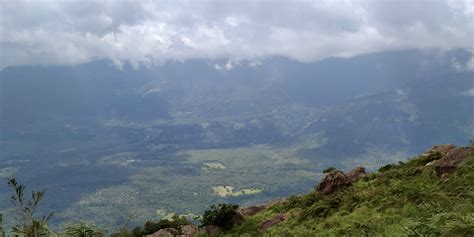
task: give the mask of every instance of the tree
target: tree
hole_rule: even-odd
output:
[[[8,179],[8,185],[12,192],[11,197],[11,201],[14,206],[16,214],[15,219],[17,223],[13,228],[13,232],[19,234],[23,235],[27,237],[33,237],[46,236],[51,234],[51,232],[48,228],[47,223],[53,215],[53,211],[47,215],[40,218],[35,218],[36,211],[40,203],[43,199],[45,195],[45,191],[31,191],[31,196],[30,200],[26,201],[25,196],[25,186],[17,182],[15,178],[10,178],[12,179]]]

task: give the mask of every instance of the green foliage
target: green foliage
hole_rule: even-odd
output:
[[[319,197],[314,193],[310,193],[302,196],[293,196],[289,197],[286,203],[281,206],[283,206],[285,211],[296,208],[305,208],[310,206],[317,201]],[[276,206],[273,208],[277,208],[279,206]]]
[[[259,233],[259,223],[254,219],[248,219],[241,225],[237,225],[232,228],[227,234],[234,236],[246,236],[246,233]],[[259,236],[255,234],[251,236]]]
[[[329,167],[323,170],[323,172],[324,174],[329,173],[337,169],[334,167]]]
[[[43,199],[46,191],[31,191],[31,198],[27,201],[25,198],[25,186],[17,182],[15,178],[12,178],[7,181],[8,186],[11,190],[11,201],[13,205],[16,212],[16,216],[15,219],[17,223],[12,229],[14,233],[26,236],[27,237],[33,237],[50,235],[51,233],[47,225],[47,223],[53,215],[53,211],[47,215],[36,219],[35,215],[38,207],[40,203]]]
[[[394,164],[388,164],[386,165],[385,165],[380,168],[379,168],[378,172],[382,172],[381,173],[389,170],[397,166]]]
[[[77,223],[67,224],[64,228],[64,231],[67,236],[76,237],[90,237],[97,236],[95,237],[105,236],[105,235],[100,229],[93,225],[82,222]]]
[[[420,223],[422,224],[417,224],[407,227],[404,226],[402,227],[403,233],[404,231],[407,236],[441,236],[441,232],[435,228],[432,227],[426,224]]]
[[[230,204],[219,204],[218,206],[212,205],[209,210],[205,211],[202,217],[202,225],[205,226],[210,225],[214,225],[219,227],[225,230],[232,228],[233,224],[232,218],[235,216],[235,213],[239,206],[238,205]]]

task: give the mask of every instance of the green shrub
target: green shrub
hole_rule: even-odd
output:
[[[206,210],[203,215],[202,220],[202,225],[205,226],[210,225],[214,225],[219,227],[225,230],[227,230],[233,227],[233,221],[232,221],[239,206],[238,205],[230,204],[219,204],[218,206],[212,205],[209,210]]]
[[[79,223],[66,224],[64,228],[65,233],[67,236],[74,237],[84,237],[101,236],[105,236],[102,231],[99,230],[96,226],[88,224],[83,222],[79,222]]]

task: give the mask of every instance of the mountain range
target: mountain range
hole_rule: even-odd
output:
[[[323,177],[322,170],[331,165],[343,170],[360,164],[372,170],[383,164],[398,161],[422,151],[432,144],[447,143],[463,144],[474,136],[474,71],[469,67],[473,57],[471,52],[464,50],[441,51],[437,50],[406,50],[370,54],[347,58],[331,58],[311,63],[304,63],[281,57],[271,57],[258,60],[237,60],[231,59],[170,61],[157,65],[136,67],[126,64],[121,67],[105,60],[74,66],[17,66],[4,68],[0,74],[0,176],[6,178],[14,175],[32,187],[44,187],[55,196],[44,204],[58,211],[57,222],[77,218],[88,218],[108,226],[118,226],[129,212],[138,212],[144,217],[136,222],[176,213],[199,213],[212,203],[227,201],[248,205],[306,191],[312,187],[314,180]],[[0,200],[8,199],[6,187],[0,187]],[[0,210],[9,208],[6,201],[0,201]],[[115,202],[106,202],[111,197],[117,198]]]

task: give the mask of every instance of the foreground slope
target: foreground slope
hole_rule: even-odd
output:
[[[474,146],[456,148],[451,145],[438,145],[423,154],[408,161],[382,167],[378,172],[366,174],[364,169],[359,167],[347,174],[337,170],[330,170],[315,190],[305,195],[291,197],[286,200],[270,204],[245,208],[239,211],[245,216],[244,224],[235,226],[229,231],[221,234],[226,235],[304,236],[323,235],[423,235],[474,236]]]

